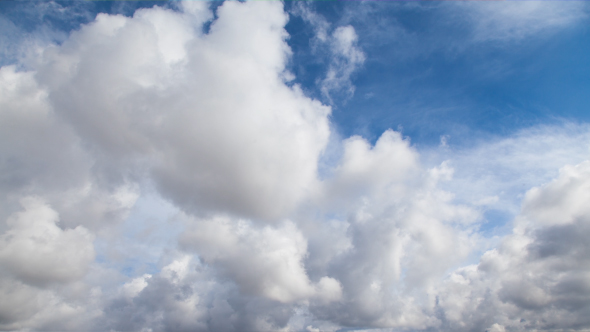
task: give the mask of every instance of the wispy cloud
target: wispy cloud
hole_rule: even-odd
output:
[[[477,42],[494,41],[507,42],[520,41],[526,38],[551,34],[557,30],[569,27],[577,23],[588,15],[588,4],[583,1],[566,1],[562,2],[552,1],[507,1],[503,2],[471,3],[456,3],[452,6],[461,8],[465,11],[467,20],[473,25],[473,37]]]
[[[318,84],[323,95],[330,104],[334,104],[333,94],[342,95],[341,101],[351,98],[354,94],[355,88],[352,82],[352,75],[365,62],[365,55],[358,45],[358,37],[353,26],[350,25],[340,26],[334,29],[331,24],[322,16],[314,11],[310,6],[303,3],[297,3],[293,10],[294,15],[299,16],[314,28],[315,35],[311,43],[315,53],[321,56],[325,56],[328,62],[327,69],[324,78],[319,80]]]

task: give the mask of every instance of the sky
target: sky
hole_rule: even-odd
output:
[[[582,1],[170,1],[0,1],[0,331],[253,331],[333,332],[340,331],[586,331],[590,330],[590,205],[590,3]]]

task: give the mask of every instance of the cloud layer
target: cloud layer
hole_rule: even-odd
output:
[[[590,181],[587,128],[525,131],[511,138],[481,143],[471,150],[450,151],[444,146],[436,153],[420,153],[398,131],[386,130],[373,144],[358,135],[340,140],[330,125],[331,108],[307,96],[299,86],[290,83],[287,67],[291,52],[284,27],[288,19],[281,2],[225,2],[212,13],[206,2],[182,2],[178,7],[138,9],[132,17],[101,14],[60,43],[34,50],[34,62],[26,71],[10,65],[0,68],[0,212],[3,222],[0,227],[0,330],[216,331],[333,331],[343,328],[370,328],[455,331],[555,330],[588,328],[589,291],[586,237],[590,236],[588,200]],[[352,94],[351,75],[364,60],[353,26],[336,27],[332,32],[316,18],[317,37],[328,42],[333,61],[320,85],[324,95],[343,89]],[[520,171],[537,170],[527,179],[520,211],[498,198],[502,189],[516,190],[491,176],[475,181],[478,176],[516,169],[522,151],[533,153],[541,137],[558,149],[565,142],[577,142],[576,148],[551,169],[526,165]],[[489,205],[497,201],[514,218],[503,237],[491,241],[481,232]],[[162,246],[156,257],[137,248]],[[128,268],[129,259],[141,263],[143,270]],[[485,153],[496,156],[499,160],[482,163]],[[139,204],[150,195],[158,204]],[[569,162],[552,179],[547,175]],[[328,163],[320,177],[319,164]],[[134,258],[122,253],[133,248]],[[484,171],[469,172],[475,164]],[[147,216],[164,216],[148,222]],[[334,150],[338,158],[325,157]]]

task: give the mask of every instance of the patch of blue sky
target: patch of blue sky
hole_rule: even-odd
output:
[[[588,29],[588,17],[570,26],[553,28],[549,33],[543,30],[517,39],[487,40],[475,35],[476,26],[466,18],[465,8],[446,3],[384,2],[315,2],[310,6],[334,27],[352,24],[359,38],[359,44],[366,56],[366,62],[352,79],[357,91],[350,100],[335,101],[332,119],[345,137],[359,133],[374,142],[384,130],[401,128],[416,146],[438,144],[441,135],[449,135],[451,144],[470,144],[475,136],[505,136],[535,125],[553,123],[558,119],[587,122],[590,118],[587,111],[590,67],[587,57],[590,41],[587,37]],[[314,31],[299,18],[293,17],[287,28],[290,34],[289,43],[294,51],[293,72],[307,91],[317,90],[317,78],[326,73],[326,59],[313,53],[309,45]]]
[[[480,224],[479,231],[478,229],[479,234],[487,238],[491,238],[496,236],[501,237],[508,234],[513,230],[509,227],[514,216],[510,213],[504,210],[494,209],[489,209],[484,212],[483,216],[484,222]]]
[[[468,11],[479,10],[486,4],[465,5],[445,2],[315,2],[304,4],[328,22],[328,34],[339,26],[352,25],[358,37],[358,43],[367,59],[352,78],[356,93],[350,98],[333,98],[332,124],[342,138],[359,134],[374,143],[384,131],[390,128],[401,131],[420,152],[426,167],[433,167],[445,160],[451,160],[455,173],[455,180],[440,185],[454,194],[458,203],[490,202],[477,207],[482,211],[481,235],[490,238],[509,233],[512,219],[519,213],[520,203],[526,191],[555,177],[559,168],[568,163],[576,164],[589,156],[583,147],[572,150],[563,146],[584,135],[585,125],[575,126],[589,122],[590,62],[587,57],[590,45],[587,15],[572,14],[575,10],[588,9],[588,5],[576,5],[555,15],[565,23],[554,25],[524,17],[531,27],[496,18],[496,24],[481,28]],[[294,52],[290,70],[295,74],[296,80],[310,96],[326,102],[319,90],[319,84],[329,65],[329,49],[314,45],[315,31],[297,12],[298,2],[287,2],[286,6],[292,17],[286,28],[290,36],[288,42]],[[328,166],[338,162],[338,144],[333,143],[328,149],[325,159]],[[554,15],[538,6],[521,15]],[[488,8],[494,16],[498,6]],[[529,128],[546,128],[534,133]],[[441,147],[441,137],[445,137],[445,147]]]
[[[160,271],[161,265],[166,263],[161,261],[166,255],[166,248],[174,248],[179,234],[184,230],[183,225],[179,218],[179,210],[151,190],[146,190],[139,197],[125,221],[115,230],[119,236],[111,236],[107,234],[98,237],[95,243],[97,254],[97,262],[120,272],[129,277],[135,277],[145,273],[154,274]]]

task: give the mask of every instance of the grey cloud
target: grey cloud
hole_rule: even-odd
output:
[[[590,307],[588,296],[588,284],[584,281],[589,272],[587,239],[590,229],[588,225],[588,214],[584,205],[574,204],[569,200],[557,200],[548,207],[543,203],[547,197],[559,194],[567,195],[577,192],[577,188],[586,186],[589,180],[588,162],[574,166],[567,166],[562,169],[558,178],[544,186],[532,189],[528,192],[523,205],[523,214],[516,219],[514,233],[506,237],[499,248],[484,254],[479,265],[456,271],[447,283],[447,290],[441,293],[443,312],[463,312],[446,321],[450,329],[458,329],[463,323],[467,331],[474,324],[486,325],[497,324],[509,330],[534,330],[580,329],[588,324],[587,314]],[[553,219],[536,212],[551,208]],[[460,309],[455,307],[454,300],[465,305]],[[575,179],[577,186],[563,186]],[[451,293],[462,294],[463,298],[459,299]],[[573,221],[569,215],[578,215]]]
[[[99,317],[98,325],[105,329],[112,329],[122,331],[150,329],[164,331],[266,331],[275,330],[285,327],[293,313],[293,307],[259,297],[250,297],[240,294],[235,284],[217,277],[214,272],[203,265],[180,257],[162,270],[163,272],[146,280],[146,284],[139,293],[131,297],[121,295],[110,300],[104,310],[104,317]]]
[[[12,216],[8,220],[9,230],[0,237],[0,264],[4,267],[5,271],[13,274],[18,278],[32,285],[42,285],[54,282],[64,282],[79,279],[85,275],[88,266],[94,259],[94,250],[92,245],[93,237],[85,228],[80,227],[63,231],[56,224],[58,217],[57,213],[38,199],[34,198],[27,198],[22,200],[25,210]]]

